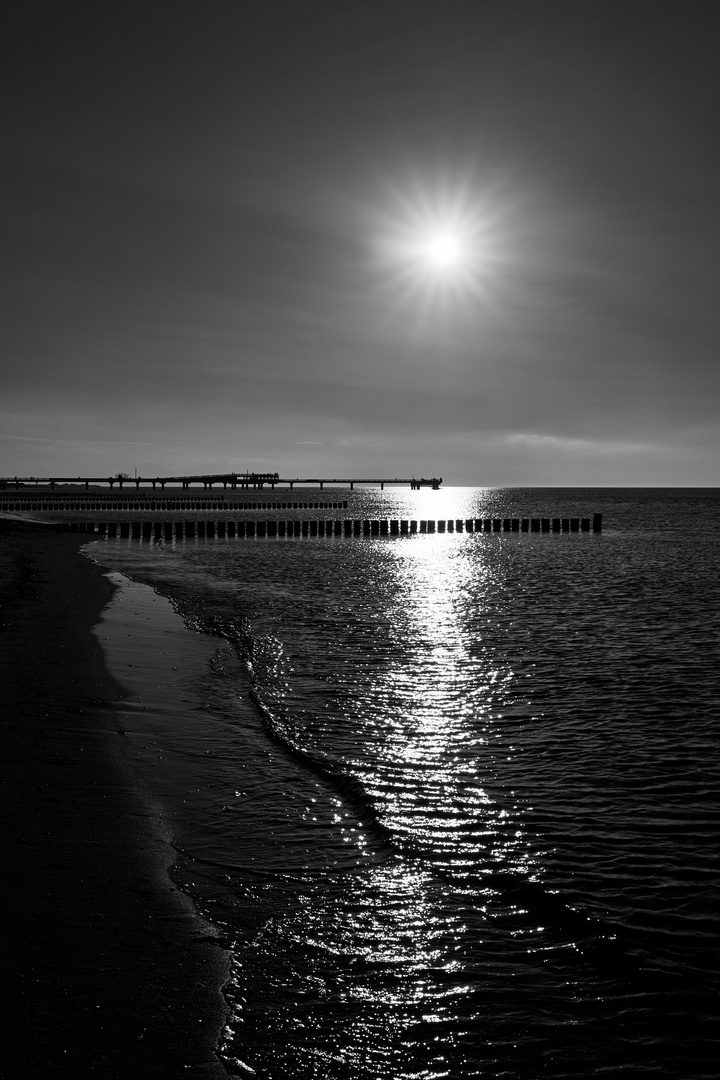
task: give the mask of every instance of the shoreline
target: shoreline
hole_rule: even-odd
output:
[[[80,553],[87,536],[56,533],[34,522],[0,520],[0,685],[2,689],[2,815],[0,829],[7,855],[8,912],[4,921],[11,1006],[3,1064],[5,1077],[43,1075],[58,1066],[78,1077],[128,1078],[146,1075],[168,1080],[184,1077],[223,1080],[229,1075],[215,1052],[228,1010],[221,989],[227,979],[227,958],[189,898],[174,885],[167,873],[174,860],[167,821],[135,776],[122,743],[118,703],[129,697],[108,668],[104,651],[94,631],[116,590],[103,568]]]

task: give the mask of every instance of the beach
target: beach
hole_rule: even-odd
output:
[[[335,518],[334,508],[312,513],[318,531],[301,530],[310,506],[272,511],[294,527],[259,539],[228,530],[246,514],[218,507],[213,530],[180,536],[54,531],[17,520],[0,531],[0,600],[7,861],[13,910],[8,927],[17,1018],[6,1076],[43,1076],[59,1066],[76,1076],[254,1076],[370,1080],[410,1076],[517,1078],[645,1075],[704,1080],[716,1075],[717,911],[717,651],[720,629],[717,559],[720,513],[717,490],[445,489],[437,493],[357,491],[348,495],[348,516],[358,520],[578,518],[603,510],[603,532],[475,531],[349,536],[318,527]]]
[[[0,684],[2,696],[2,816],[0,826],[6,858],[5,920],[6,985],[10,995],[3,1077],[50,1075],[58,1066],[76,1077],[224,1078],[228,1074],[214,1053],[227,1010],[221,992],[227,969],[224,945],[167,874],[173,859],[167,822],[129,768],[117,706],[124,691],[107,669],[102,648],[92,631],[115,589],[99,568],[78,552],[85,537],[59,534],[31,523],[0,520]]]

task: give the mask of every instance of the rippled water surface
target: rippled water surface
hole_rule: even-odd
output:
[[[198,720],[168,736],[185,765],[174,793],[180,881],[232,943],[234,1009],[223,1053],[265,1078],[358,1078],[651,1076],[697,1078],[717,1075],[712,1003],[717,991],[718,700],[720,499],[717,492],[448,489],[438,492],[353,492],[346,517],[584,516],[604,512],[603,534],[453,534],[407,537],[97,542],[92,556],[169,596],[193,626],[219,635],[212,659],[190,674]]]

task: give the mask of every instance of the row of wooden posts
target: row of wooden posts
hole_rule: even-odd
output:
[[[55,500],[18,500],[16,495],[8,502],[0,496],[0,509],[10,512],[20,512],[91,511],[96,512],[148,511],[157,510],[161,512],[217,510],[225,512],[240,511],[318,509],[316,510],[348,509],[348,500],[333,502],[239,502],[214,499],[182,500],[164,499],[138,500],[136,496],[128,496],[126,501],[111,497],[94,499],[84,495],[76,500],[59,499]]]
[[[440,520],[381,519],[377,520],[320,520],[208,521],[158,521],[84,522],[58,523],[57,528],[62,531],[92,533],[114,537],[141,539],[176,539],[202,537],[251,537],[338,536],[386,536],[464,532],[487,533],[507,532],[556,533],[602,531],[602,514],[594,514],[592,518],[499,518]]]

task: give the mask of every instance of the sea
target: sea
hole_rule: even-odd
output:
[[[118,581],[137,622],[113,640],[111,617],[97,629],[112,662],[126,664],[127,700],[117,706],[130,755],[167,814],[177,855],[173,877],[213,927],[229,959],[228,1020],[219,1052],[231,1073],[271,1080],[441,1080],[458,1078],[609,1077],[717,1078],[719,957],[720,489],[368,488],[340,492],[348,508],[216,512],[207,518],[456,519],[603,515],[603,532],[471,532],[367,536],[214,537],[171,540],[100,537],[84,549]],[[294,500],[320,495],[295,488]]]

